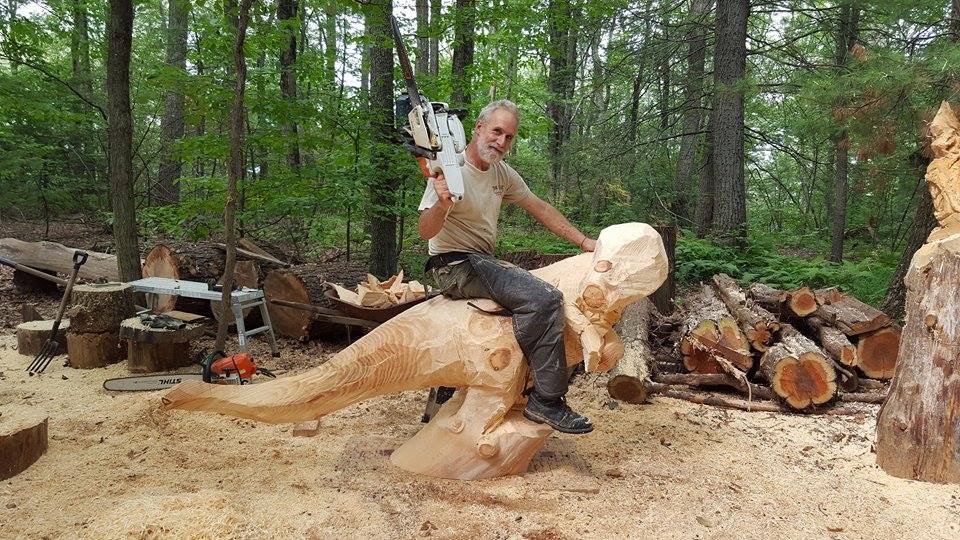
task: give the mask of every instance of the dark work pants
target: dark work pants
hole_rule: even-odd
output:
[[[568,385],[563,335],[565,321],[562,295],[556,288],[519,267],[484,254],[471,254],[466,261],[434,269],[433,276],[444,295],[455,299],[474,298],[489,298],[512,313],[513,328],[521,349],[528,361],[533,377],[535,390],[541,397],[550,399],[562,397],[567,391]]]

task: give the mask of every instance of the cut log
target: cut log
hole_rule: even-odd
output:
[[[53,326],[53,320],[38,320],[22,323],[16,327],[17,341],[17,349],[19,354],[32,357],[37,355],[49,337]],[[69,319],[62,319],[60,323],[57,339],[59,346],[57,350],[58,354],[65,350],[66,342],[66,332],[69,330],[71,322]]]
[[[0,256],[10,259],[19,264],[33,268],[52,271],[61,274],[68,275],[72,272],[74,249],[55,242],[44,241],[40,242],[27,242],[12,238],[2,238],[0,242]],[[85,250],[88,255],[87,261],[79,268],[78,279],[95,281],[96,280],[115,281],[119,280],[116,256],[108,254]]]
[[[16,286],[19,274],[26,274],[43,280],[52,282],[62,287],[66,286],[66,281],[56,276],[56,272],[39,270],[25,266],[4,257],[0,256],[0,265],[8,266],[15,269],[13,280]]]
[[[254,261],[236,261],[234,271],[234,285],[237,287],[245,287],[256,289],[260,288],[260,267],[258,263]],[[247,307],[242,310],[244,319],[248,326],[254,326],[259,322],[260,318],[259,308],[255,309]],[[218,322],[221,316],[220,311],[221,301],[213,299],[210,303],[210,311]],[[235,325],[235,318],[231,311],[228,315],[228,320]],[[217,283],[222,284],[222,275]]]
[[[695,298],[687,315],[684,320],[680,349],[686,369],[696,373],[727,373],[728,369],[717,358],[723,358],[739,370],[746,371],[753,367],[753,360],[749,350],[749,344],[732,315],[714,293],[712,288],[703,285],[700,295]]]
[[[69,366],[78,369],[90,369],[102,367],[122,361],[125,357],[125,351],[117,332],[108,332],[104,333],[67,333],[66,337]]]
[[[766,352],[761,359],[757,375],[769,383],[774,392],[779,396],[791,407],[798,410],[830,401],[837,394],[836,373],[832,362],[812,341],[794,330]]]
[[[648,331],[651,309],[654,309],[650,300],[645,298],[627,307],[624,311],[620,320],[614,328],[614,332],[619,335],[624,346],[623,358],[609,372],[610,377],[607,383],[608,393],[612,398],[630,403],[637,403],[641,397],[644,380],[650,375],[650,368],[653,358],[648,337]]]
[[[698,387],[713,386],[726,386],[738,390],[750,399],[772,400],[777,398],[776,394],[770,389],[764,386],[749,383],[744,379],[725,374],[699,374],[690,373],[686,374],[660,374],[653,378],[655,382],[672,385],[681,385]]]
[[[901,335],[900,331],[893,327],[888,327],[858,336],[856,349],[859,359],[858,368],[868,377],[876,379],[887,380],[893,377],[900,348]]]
[[[817,310],[818,306],[817,299],[812,291],[807,287],[800,287],[800,288],[782,292],[780,300],[782,309],[794,316],[802,318],[812,314]]]
[[[914,255],[904,281],[907,289],[905,322],[901,338],[900,353],[889,393],[878,417],[876,451],[878,465],[891,475],[938,483],[960,483],[960,437],[957,430],[960,417],[960,299],[956,286],[960,281],[960,187],[960,122],[947,102],[943,102],[930,127],[933,141],[930,147],[935,158],[927,168],[926,179],[933,195],[934,213],[940,225]]]
[[[818,341],[825,351],[829,353],[833,359],[837,361],[841,365],[853,367],[858,365],[859,361],[859,357],[857,351],[857,347],[853,345],[844,333],[832,326],[828,325],[821,319],[815,316],[811,316],[804,320],[805,324],[809,327],[812,334],[816,336]]]
[[[103,333],[108,332],[115,333],[119,331],[120,323],[135,314],[133,289],[129,284],[115,282],[111,283],[80,285],[74,286],[72,293],[72,306],[68,312],[70,318],[72,322],[71,331],[75,333]]]
[[[821,307],[816,311],[816,315],[848,336],[854,336],[874,331],[889,325],[891,321],[887,315],[867,304],[834,288],[817,290],[816,297]]]
[[[721,299],[737,322],[753,349],[759,352],[766,351],[780,327],[780,323],[771,312],[747,298],[743,290],[736,281],[725,274],[716,274],[712,279],[714,288]]]
[[[333,277],[340,281],[351,283],[357,283],[366,280],[366,269],[358,264],[340,266],[334,277],[328,265],[304,264],[270,272],[264,280],[263,289],[266,297],[270,300],[278,300],[321,307],[331,310],[336,310],[335,303],[324,295],[324,282]],[[306,341],[320,337],[338,336],[345,332],[345,326],[338,324],[333,324],[322,319],[313,312],[268,302],[269,313],[275,332],[280,335]]]
[[[48,418],[41,412],[23,407],[5,405],[0,420],[0,481],[10,478],[22,472],[39,459],[46,451],[48,447]]]
[[[137,316],[123,321],[120,327],[120,337],[127,341],[127,368],[134,373],[143,373],[167,371],[190,365],[193,361],[190,352],[190,342],[203,336],[205,328],[203,324],[188,324],[185,328],[177,330],[151,328],[144,325]]]
[[[754,401],[726,395],[695,391],[691,391],[677,386],[653,382],[648,382],[648,394],[682,400],[705,405],[742,410],[749,412],[803,413],[808,414],[839,415],[852,415],[863,414],[862,409],[836,406],[820,409],[812,409],[801,411],[797,411],[781,405],[775,401]]]
[[[214,246],[208,243],[169,243],[167,244],[157,244],[147,255],[143,263],[142,272],[143,277],[160,277],[198,282],[213,283],[224,274],[224,254]],[[182,311],[206,315],[210,314],[210,301],[192,298],[150,294],[148,298],[148,307],[157,312],[166,312],[176,308]]]

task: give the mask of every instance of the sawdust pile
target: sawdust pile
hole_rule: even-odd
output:
[[[15,339],[9,334],[0,337],[0,414],[13,415],[25,409],[42,411],[50,417],[50,447],[46,455],[26,471],[0,484],[0,536],[7,538],[381,538],[385,537],[582,538],[662,537],[667,538],[859,538],[892,537],[955,538],[960,534],[960,487],[926,484],[889,477],[875,466],[871,450],[876,407],[864,406],[864,415],[849,417],[808,417],[726,411],[662,398],[647,406],[610,406],[600,376],[580,377],[569,399],[592,417],[598,429],[588,436],[552,436],[525,475],[472,483],[414,476],[391,466],[388,455],[417,431],[425,395],[413,392],[370,400],[325,417],[320,433],[314,438],[292,438],[290,425],[272,426],[210,414],[158,411],[159,393],[108,393],[100,387],[105,378],[127,375],[122,365],[88,371],[72,370],[56,360],[41,377],[27,377],[23,370],[30,360],[14,351]]]

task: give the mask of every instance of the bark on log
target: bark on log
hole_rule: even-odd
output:
[[[44,241],[40,242],[27,242],[12,238],[2,238],[0,242],[0,255],[22,265],[38,269],[53,271],[61,274],[68,275],[72,272],[74,249],[55,242]],[[97,280],[114,281],[119,280],[116,256],[98,252],[88,251],[88,260],[79,268],[78,279],[93,281]]]
[[[69,366],[78,369],[90,369],[102,367],[122,361],[125,357],[125,349],[122,345],[118,332],[108,332],[104,333],[67,333],[66,337]]]
[[[904,281],[907,289],[905,325],[903,329],[899,356],[888,398],[882,406],[878,420],[876,450],[878,466],[894,476],[934,482],[960,482],[960,437],[957,432],[960,421],[960,304],[956,286],[960,281],[960,123],[949,104],[944,102],[930,127],[933,138],[931,149],[935,158],[927,169],[926,179],[930,187],[939,228],[933,231],[925,244],[915,253]]]
[[[762,283],[753,283],[748,288],[749,297],[762,307],[776,315],[800,318],[810,315],[817,310],[817,301],[813,292],[807,286],[787,291],[779,290]]]
[[[853,345],[843,332],[836,328],[827,324],[817,316],[812,316],[805,319],[804,321],[817,338],[819,343],[823,348],[827,352],[841,365],[853,367],[858,365],[859,361],[859,357],[857,353],[857,347]]]
[[[648,332],[650,316],[653,306],[650,300],[645,298],[627,307],[614,330],[620,337],[624,345],[623,357],[609,373],[610,377],[607,384],[608,393],[612,398],[630,403],[636,403],[640,396],[641,388],[649,374],[653,356],[650,348]]]
[[[749,412],[771,412],[788,414],[800,412],[783,406],[776,402],[770,401],[752,401],[724,395],[690,391],[669,385],[651,382],[648,389],[650,395],[657,395],[706,405],[743,410]],[[813,409],[801,411],[805,414],[841,415],[850,415],[863,414],[863,410],[858,408],[833,406],[828,408],[820,409]]]
[[[790,407],[800,410],[830,401],[837,394],[836,373],[832,361],[810,340],[798,332],[794,331],[768,350],[761,359],[757,375],[763,380],[767,381],[776,394],[782,398]]]
[[[901,332],[892,326],[858,336],[856,349],[859,359],[858,368],[868,377],[876,379],[887,380],[893,377],[900,349]]]
[[[49,337],[53,326],[53,320],[37,320],[20,324],[16,327],[17,341],[17,349],[19,354],[32,357],[37,355]],[[71,322],[69,319],[62,319],[59,326],[57,341],[60,344],[57,350],[57,354],[65,350],[66,344],[66,332],[69,330]]]
[[[684,321],[680,348],[685,368],[694,373],[725,373],[729,371],[715,358],[722,357],[739,370],[746,371],[752,368],[753,361],[747,340],[740,330],[739,326],[726,307],[717,297],[709,286],[702,286],[700,295],[696,297]]]
[[[338,307],[324,295],[324,281],[335,280],[351,289],[358,283],[366,281],[366,268],[356,265],[341,265],[335,268],[328,265],[304,264],[270,272],[264,280],[263,289],[267,299],[284,301],[323,307],[334,311]],[[280,335],[305,341],[321,337],[328,337],[342,334],[345,330],[344,325],[328,323],[312,312],[267,302],[269,313],[275,332]]]
[[[726,386],[739,391],[750,399],[772,400],[777,399],[776,394],[768,387],[750,383],[740,378],[725,374],[661,374],[654,377],[654,382],[672,385],[681,385],[698,387],[711,386]]]
[[[763,352],[767,350],[780,326],[779,322],[773,314],[761,306],[748,299],[738,283],[727,275],[722,273],[713,276],[712,281],[718,296],[730,311],[731,315],[736,319],[740,327],[753,349],[759,352]]]
[[[19,407],[5,406],[3,413],[0,417],[0,481],[10,478],[22,472],[35,462],[46,452],[48,445],[48,419],[43,413]]]
[[[113,282],[115,283],[78,285],[73,288],[71,301],[72,305],[68,312],[71,322],[71,331],[75,333],[117,333],[123,320],[133,316],[135,312],[133,289],[129,284]]]
[[[837,328],[848,336],[854,336],[870,332],[889,326],[891,321],[887,315],[859,300],[843,293],[834,288],[820,289],[816,293],[817,301],[820,305],[815,314],[825,322]]]

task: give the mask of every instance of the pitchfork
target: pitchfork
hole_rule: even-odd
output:
[[[31,375],[42,373],[44,371],[58,351],[57,335],[59,330],[59,326],[64,313],[80,268],[86,262],[88,255],[85,251],[75,250],[73,257],[73,267],[71,275],[67,283],[50,335],[33,361],[29,366],[27,371]]]

